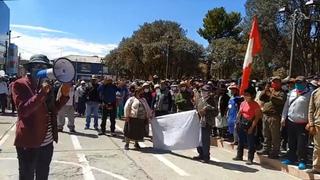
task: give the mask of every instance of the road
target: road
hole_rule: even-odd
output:
[[[77,133],[73,134],[66,132],[59,133],[59,143],[55,145],[53,161],[51,167],[49,179],[56,180],[66,179],[71,180],[96,180],[115,179],[119,180],[136,179],[142,180],[146,179],[163,180],[169,179],[198,180],[212,179],[227,180],[247,180],[253,177],[258,177],[259,180],[281,179],[282,180],[294,180],[296,178],[280,171],[276,171],[266,167],[262,167],[258,164],[249,166],[242,162],[235,162],[231,160],[235,153],[223,149],[211,146],[211,161],[208,165],[191,159],[197,154],[195,150],[190,150],[169,152],[157,151],[153,149],[151,140],[148,138],[139,146],[144,147],[139,151],[135,150],[132,143],[128,152],[124,150],[123,134],[121,133],[124,122],[117,119],[117,137],[105,136],[97,136],[98,132],[92,129],[84,130],[85,118],[76,118],[76,129]],[[14,122],[16,117],[0,116],[0,129],[1,135],[0,146],[2,150],[0,154],[0,180],[13,179],[18,179],[18,167],[15,148],[13,145],[15,129]]]

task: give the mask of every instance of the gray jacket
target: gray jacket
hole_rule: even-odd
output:
[[[287,119],[295,123],[307,123],[308,121],[308,111],[310,99],[312,91],[308,89],[303,93],[303,94],[298,96],[298,95],[296,90],[292,90],[288,95],[286,102],[283,109],[282,115],[282,119],[284,119],[289,118]]]
[[[211,96],[205,99],[203,98],[200,98],[198,103],[197,104],[197,111],[205,110],[205,116],[201,117],[200,118],[201,127],[205,127],[207,125],[214,126],[215,118],[218,114],[218,111],[217,104],[215,101],[213,96]]]

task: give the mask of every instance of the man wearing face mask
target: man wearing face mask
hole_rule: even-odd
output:
[[[195,160],[199,160],[204,163],[208,163],[210,160],[210,140],[212,129],[212,127],[214,124],[215,117],[218,115],[218,109],[214,98],[211,93],[212,92],[212,88],[210,85],[206,85],[202,87],[201,92],[201,97],[197,106],[197,111],[199,115],[200,119],[201,129],[201,147],[200,145],[197,149],[199,155],[192,158]]]
[[[181,82],[180,85],[180,90],[178,94],[176,95],[175,99],[175,103],[177,107],[177,112],[188,111],[193,109],[192,98],[193,98],[191,92],[189,92],[187,88],[187,84],[185,82]]]
[[[170,92],[167,86],[165,81],[161,81],[160,87],[157,91],[157,87],[156,89],[157,93],[155,101],[155,114],[156,116],[160,116],[164,115],[169,114],[172,107],[172,97]]]
[[[143,96],[146,100],[150,108],[152,108],[152,100],[153,100],[152,96],[152,92],[150,91],[150,87],[149,83],[145,82],[147,83],[145,83],[142,85],[143,91],[144,91]]]
[[[287,99],[283,110],[281,122],[284,127],[286,118],[288,118],[287,125],[288,138],[289,150],[287,153],[288,158],[281,162],[286,165],[290,164],[294,164],[297,160],[299,169],[302,170],[306,169],[307,152],[308,134],[305,128],[308,122],[308,110],[310,98],[312,92],[308,89],[306,79],[302,76],[298,76],[295,80],[295,89],[290,92]]]
[[[28,73],[27,76],[19,79],[13,84],[12,91],[14,102],[17,108],[18,118],[16,125],[16,135],[14,143],[16,148],[19,166],[19,179],[34,179],[34,178],[43,180],[48,179],[50,165],[53,153],[53,141],[58,142],[57,116],[58,112],[67,102],[69,98],[70,85],[64,84],[59,89],[59,96],[55,97],[54,93],[50,84],[44,81],[39,83],[40,85],[38,88],[38,79],[36,75],[38,71],[51,67],[49,60],[45,55],[33,55],[28,63],[24,65],[25,68]]]
[[[281,116],[284,104],[286,100],[286,95],[281,87],[281,77],[273,77],[271,80],[271,88],[267,87],[261,94],[259,99],[263,102],[263,134],[264,138],[263,149],[257,154],[263,155],[267,155],[273,159],[278,159],[280,151],[280,140]]]

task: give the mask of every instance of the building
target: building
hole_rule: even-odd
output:
[[[89,80],[93,74],[94,75],[103,76],[109,73],[108,70],[108,68],[103,64],[102,63],[102,58],[97,56],[86,56],[74,55],[65,56],[65,57],[72,61],[76,70],[76,80],[80,79],[83,80]]]
[[[8,36],[10,21],[10,10],[8,6],[6,5],[4,1],[0,1],[0,69],[4,69],[5,60],[6,50],[8,43]]]

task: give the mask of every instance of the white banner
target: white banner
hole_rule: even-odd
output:
[[[178,113],[157,117],[151,121],[153,137],[153,144],[154,148],[158,149],[169,150],[183,150],[195,148],[199,146],[200,142],[200,130],[201,126],[200,125],[198,116],[195,110],[190,111]]]

